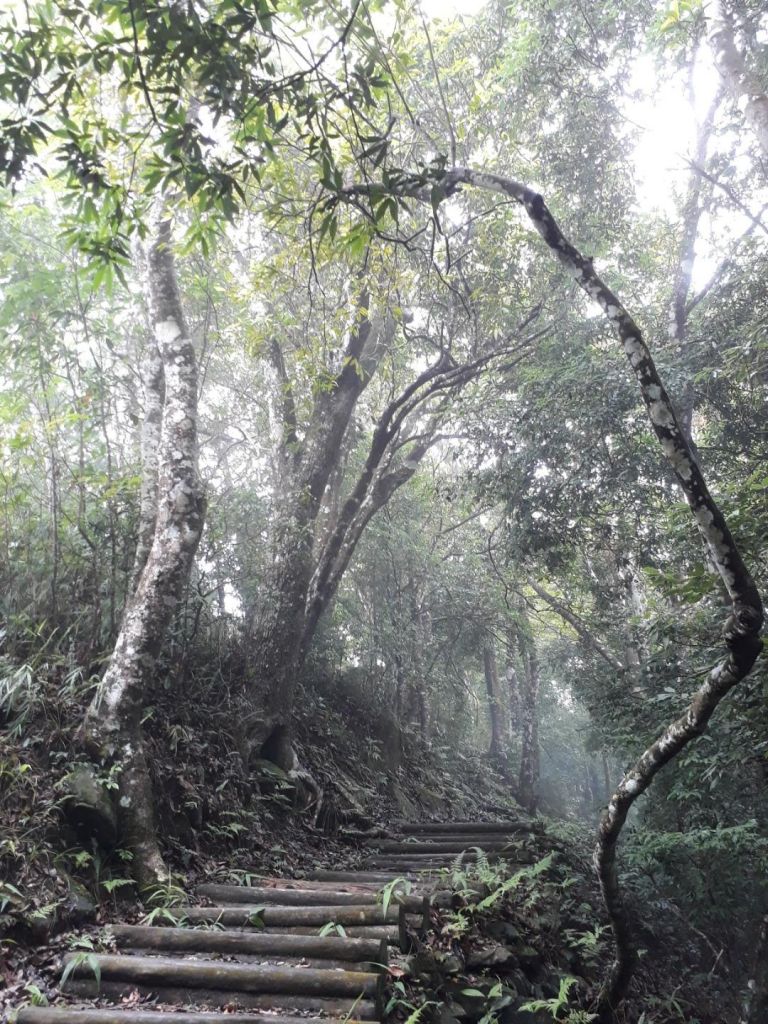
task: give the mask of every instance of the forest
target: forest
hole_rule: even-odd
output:
[[[17,1024],[216,1024],[380,1021],[402,1024],[768,1024],[768,681],[761,640],[768,562],[768,5],[758,0],[53,0],[0,0],[0,1010]]]

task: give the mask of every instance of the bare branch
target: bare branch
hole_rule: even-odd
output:
[[[602,644],[586,626],[583,621],[578,617],[553,595],[548,592],[533,580],[529,580],[528,584],[535,593],[543,600],[565,621],[572,626],[580,638],[606,661],[612,668],[621,673],[626,672],[626,666]]]

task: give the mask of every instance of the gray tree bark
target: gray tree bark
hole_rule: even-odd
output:
[[[372,322],[367,311],[371,300],[366,290],[361,293],[356,311],[339,370],[330,387],[321,389],[315,401],[307,428],[300,441],[295,401],[279,344],[273,342],[271,354],[281,388],[282,435],[278,451],[280,508],[275,534],[272,572],[266,586],[266,607],[250,643],[249,685],[255,709],[240,745],[247,757],[253,747],[287,771],[295,768],[295,757],[290,738],[290,725],[298,677],[307,650],[302,643],[305,632],[307,598],[315,565],[313,555],[316,520],[329,482],[342,456],[344,439],[357,403],[394,335],[394,323],[389,313]]]
[[[750,983],[750,998],[747,1024],[764,1024],[768,1019],[768,913],[763,918],[761,927],[753,973]]]
[[[669,309],[669,334],[681,357],[684,361],[690,306],[690,298],[700,221],[705,207],[705,180],[700,172],[705,166],[715,116],[722,99],[723,92],[719,91],[698,127],[692,158],[692,166],[681,213],[681,230]],[[686,374],[677,401],[680,425],[688,441],[692,444],[692,430],[695,401],[693,381],[690,375]]]
[[[496,657],[493,647],[489,640],[485,645],[483,651],[484,674],[491,731],[491,736],[488,755],[505,769],[509,746],[509,722],[506,713],[506,705],[501,693]]]
[[[527,623],[518,632],[518,641],[523,667],[522,675],[520,679],[521,739],[522,744],[518,788],[518,801],[528,813],[535,814],[538,804],[538,788],[540,773],[540,755],[538,734],[540,677],[539,664],[534,642],[527,630]]]
[[[578,616],[565,606],[563,602],[555,597],[534,581],[528,580],[529,585],[536,595],[546,602],[557,614],[573,628],[581,640],[598,654],[613,668],[620,673],[625,670],[625,664],[603,645],[598,639]]]
[[[118,821],[123,843],[134,853],[133,870],[142,887],[156,883],[164,873],[154,822],[152,787],[141,732],[141,715],[155,677],[157,660],[168,627],[186,586],[203,527],[204,497],[197,467],[197,369],[195,351],[185,324],[174,265],[170,221],[162,221],[147,259],[154,334],[163,369],[165,389],[157,462],[157,496],[153,540],[135,588],[128,601],[113,654],[87,715],[85,727],[87,745],[93,756],[116,777]]]
[[[309,651],[322,616],[329,608],[362,534],[370,520],[413,475],[436,439],[447,406],[445,397],[475,378],[493,359],[511,354],[508,348],[491,352],[465,364],[456,364],[446,352],[388,404],[377,421],[363,467],[341,506],[330,529],[318,531],[316,525],[324,494],[340,460],[356,403],[393,339],[396,324],[387,312],[372,322],[366,313],[350,334],[342,370],[332,387],[319,395],[303,439],[299,441],[294,400],[281,355],[273,355],[283,394],[283,438],[279,460],[285,497],[281,502],[283,514],[278,527],[274,567],[268,590],[270,605],[252,643],[252,660],[256,668],[251,683],[255,701],[262,705],[249,726],[250,734],[240,747],[260,746],[262,755],[287,768],[295,758],[290,740],[290,725],[298,676]],[[420,715],[425,734],[428,730],[428,710],[425,701]],[[361,303],[367,311],[370,299],[365,295]],[[318,551],[314,542],[318,534],[322,540]]]
[[[135,590],[151,549],[154,537],[158,504],[158,474],[164,400],[165,396],[165,377],[163,361],[156,339],[152,337],[148,340],[147,349],[142,368],[142,377],[144,393],[144,413],[141,437],[141,481],[138,534],[132,577],[131,591]]]

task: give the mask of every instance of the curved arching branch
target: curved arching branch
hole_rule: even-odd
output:
[[[606,907],[613,925],[618,955],[601,992],[598,1008],[601,1022],[612,1021],[615,1007],[626,995],[637,959],[631,918],[620,889],[616,861],[617,843],[630,808],[651,783],[660,770],[704,730],[721,700],[749,673],[762,648],[763,607],[756,585],[742,558],[720,508],[711,495],[656,368],[640,328],[616,295],[597,274],[591,261],[568,240],[539,193],[516,181],[491,173],[460,167],[449,170],[440,183],[441,192],[449,194],[462,184],[512,197],[524,208],[533,225],[576,283],[601,307],[623,347],[639,385],[654,432],[682,490],[711,559],[731,599],[731,611],[723,627],[724,655],[710,672],[683,715],[669,725],[626,773],[602,814],[594,859]]]

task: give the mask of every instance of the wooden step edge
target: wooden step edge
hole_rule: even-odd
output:
[[[26,1006],[19,1009],[16,1018],[18,1024],[235,1024],[320,1024],[324,1024],[333,1019],[328,1017],[280,1016],[268,1013],[196,1012],[151,1011],[131,1007],[76,1009],[66,1006],[38,1007]],[[359,1024],[358,1020],[344,1018],[344,1024]]]
[[[295,906],[302,907],[336,905],[370,905],[376,903],[376,892],[366,892],[348,893],[333,890],[319,891],[286,888],[243,886],[216,884],[203,884],[196,887],[197,895],[225,905],[229,903],[272,904],[280,906]]]
[[[335,891],[324,893],[310,893],[305,890],[293,890],[239,886],[211,885],[199,885],[196,891],[198,895],[216,902],[219,906],[229,906],[238,907],[242,904],[262,904],[271,909],[293,908],[302,909],[311,909],[342,906],[361,907],[378,906],[381,902],[378,891],[367,893],[346,893]],[[390,904],[404,904],[416,908],[420,901],[396,889],[390,894]]]
[[[368,884],[375,884],[380,888],[392,882],[399,877],[403,877],[406,881],[418,882],[418,876],[402,875],[398,873],[367,871],[333,871],[319,869],[311,873],[311,879],[318,881],[338,881],[358,879]]]
[[[511,838],[507,840],[494,840],[490,842],[483,842],[481,837],[473,837],[466,842],[459,839],[442,842],[417,842],[395,841],[379,842],[372,840],[366,841],[365,845],[366,849],[379,851],[383,853],[405,854],[440,853],[460,852],[479,849],[486,853],[517,849],[520,840]]]
[[[130,946],[160,949],[199,951],[269,953],[301,956],[328,957],[344,960],[365,961],[378,955],[379,943],[374,939],[333,936],[277,934],[267,930],[227,930],[137,925],[112,925],[108,929],[119,948]]]
[[[294,891],[339,891],[347,893],[361,892],[366,893],[377,891],[376,882],[361,882],[325,881],[310,877],[298,879],[279,879],[272,876],[255,879],[261,887],[290,889]]]
[[[375,999],[332,998],[317,996],[305,996],[280,993],[255,993],[223,989],[193,989],[175,986],[149,985],[132,981],[118,981],[102,980],[99,986],[94,979],[73,979],[67,986],[67,991],[81,998],[99,998],[122,999],[129,998],[136,991],[140,996],[153,997],[159,1002],[184,1006],[237,1007],[251,1009],[286,1011],[308,1011],[312,1013],[344,1018],[345,1024],[347,1016],[363,1021],[377,1021],[380,1015]],[[273,1017],[265,1015],[264,1024],[271,1024]],[[239,1017],[227,1015],[231,1021]]]
[[[337,997],[370,997],[375,994],[378,976],[371,972],[355,972],[329,969],[277,967],[196,959],[182,959],[170,957],[124,956],[109,954],[95,954],[83,962],[77,954],[69,954],[63,959],[66,966],[74,965],[71,978],[93,977],[95,964],[99,967],[102,980],[135,981],[140,984],[170,986],[184,985],[192,991],[198,988],[239,990],[251,993],[311,995]]]
[[[379,940],[386,938],[391,944],[396,945],[398,941],[398,930],[396,925],[372,925],[368,926],[342,926],[347,938],[362,938]],[[267,934],[317,936],[317,927],[311,926],[286,926],[284,927],[274,927],[265,930]]]
[[[530,830],[535,828],[535,823],[516,820],[509,820],[500,822],[470,822],[466,821],[438,823],[434,822],[417,823],[409,822],[393,822],[392,827],[393,831],[402,834],[428,834],[459,833],[490,834],[502,832],[512,834]]]
[[[123,946],[120,951],[122,955],[131,957],[142,956],[159,957],[171,955],[180,959],[188,959],[195,962],[204,961],[271,967],[281,967],[299,970],[314,969],[345,971],[360,973],[377,973],[381,969],[372,961],[356,961],[327,958],[316,958],[305,956],[290,956],[279,953],[224,952],[216,950],[181,950],[170,948],[164,950],[137,946],[138,947]]]
[[[134,956],[152,956],[159,957],[172,952],[176,958],[194,958],[228,963],[233,961],[220,961],[221,956],[231,956],[236,957],[235,963],[241,963],[275,967],[286,966],[299,970],[309,968],[326,970],[347,971],[358,973],[386,973],[389,965],[389,945],[386,937],[379,940],[346,940],[365,942],[376,947],[376,952],[370,955],[368,959],[358,961],[328,957],[292,956],[281,953],[253,953],[240,951],[179,948],[174,946],[160,947],[120,945],[121,955]],[[166,929],[167,934],[173,934],[173,929]]]
[[[255,916],[263,926],[268,928],[274,925],[308,925],[320,928],[330,923],[341,925],[364,925],[397,923],[397,906],[388,907],[386,914],[381,906],[371,905],[303,907],[280,907],[261,904],[239,904],[235,906],[189,907],[183,906],[171,908],[166,915],[169,920],[194,922],[213,921],[226,925],[233,924],[248,925]]]

